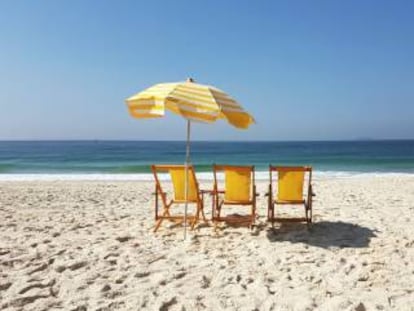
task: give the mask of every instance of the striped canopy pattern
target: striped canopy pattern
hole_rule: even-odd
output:
[[[235,127],[244,129],[249,127],[249,125],[255,122],[252,116],[245,111],[235,100],[222,91],[214,87],[195,83],[190,81],[175,83],[165,83],[157,84],[127,99],[126,102],[130,113],[133,117],[140,118],[150,118],[163,117],[167,109],[190,120],[202,122],[213,122],[219,119],[225,119]]]

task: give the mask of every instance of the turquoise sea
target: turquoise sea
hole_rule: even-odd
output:
[[[261,142],[191,142],[191,159],[198,173],[210,172],[212,163],[223,164],[254,164],[258,172],[265,172],[269,164],[292,165],[312,165],[317,172],[335,174],[386,173],[403,173],[414,174],[414,140],[374,140],[366,141]],[[0,179],[6,179],[15,176],[28,176],[59,175],[72,176],[82,175],[97,176],[101,175],[110,176],[146,176],[150,173],[149,165],[155,163],[183,163],[185,156],[185,142],[181,141],[0,141]]]

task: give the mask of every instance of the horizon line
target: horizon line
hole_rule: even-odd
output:
[[[413,141],[414,138],[354,138],[352,139],[294,139],[290,140],[286,139],[272,140],[268,139],[246,140],[208,140],[198,139],[192,140],[189,142],[218,142],[216,143],[224,142],[222,143],[231,142],[274,142],[356,142],[385,141]],[[185,139],[122,139],[92,139],[86,138],[88,139],[0,139],[0,142],[186,142]]]

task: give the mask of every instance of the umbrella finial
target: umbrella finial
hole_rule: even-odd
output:
[[[186,82],[194,83],[195,82],[193,78],[189,77],[186,79]]]

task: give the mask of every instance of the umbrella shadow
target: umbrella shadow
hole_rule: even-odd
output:
[[[275,242],[288,241],[292,243],[302,243],[323,248],[339,247],[340,248],[364,248],[369,246],[372,237],[376,237],[375,230],[356,224],[338,221],[339,222],[322,221],[313,224],[309,230],[306,224],[298,223],[282,223],[279,227],[272,228],[267,231],[267,237],[270,242]]]

